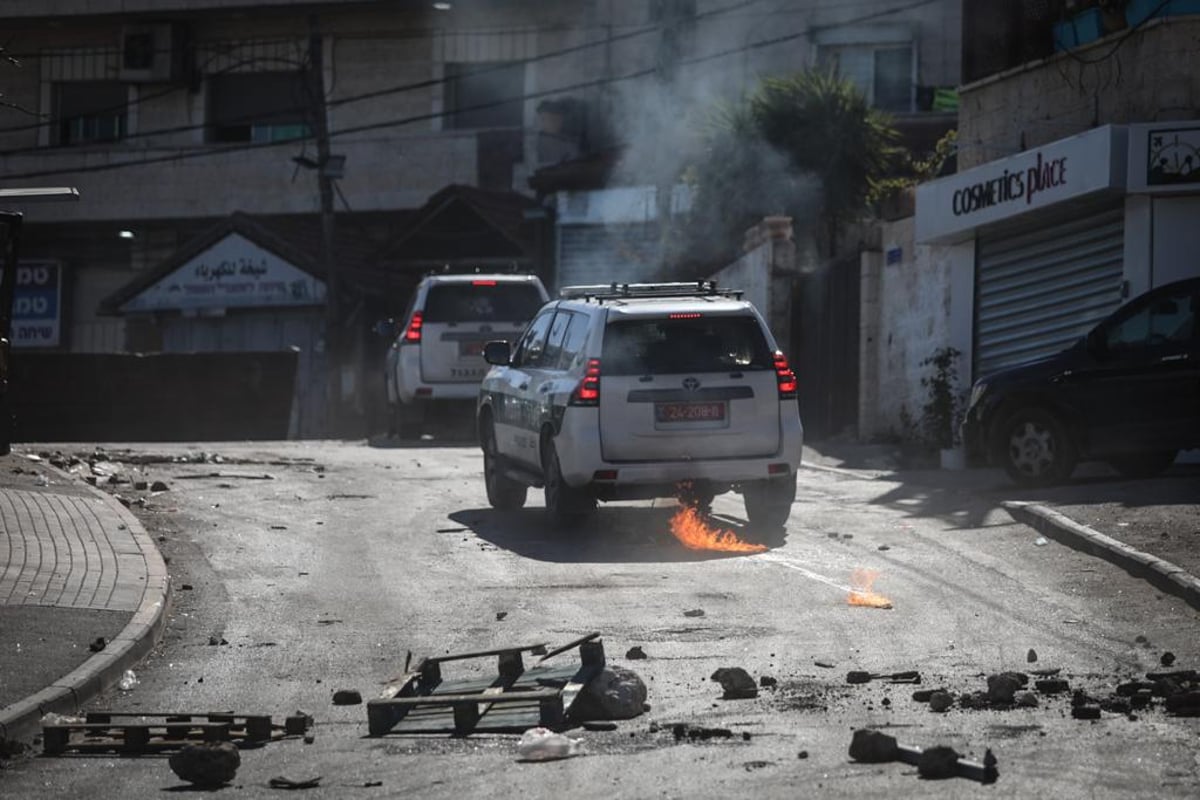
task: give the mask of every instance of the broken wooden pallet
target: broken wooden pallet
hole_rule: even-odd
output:
[[[420,659],[416,666],[391,682],[380,697],[367,702],[369,735],[380,736],[390,733],[450,733],[458,737],[480,732],[521,732],[531,727],[561,728],[565,726],[570,708],[583,687],[604,668],[605,656],[599,633],[592,633],[546,653],[544,643]],[[444,664],[488,657],[497,658],[496,674],[483,677],[447,680],[441,672]],[[548,659],[577,648],[580,655],[580,663],[554,666],[544,664]],[[532,668],[525,669],[524,653],[544,653]]]
[[[225,712],[213,712],[205,714],[159,714],[102,711],[87,713],[84,722],[52,723],[43,725],[43,750],[46,755],[59,755],[70,752],[82,753],[101,752],[150,753],[176,750],[196,741],[230,741],[241,746],[260,745],[285,736],[303,735],[311,724],[311,717],[301,714],[288,716],[283,725],[276,725],[268,715],[242,715]],[[138,722],[116,721],[136,718]]]

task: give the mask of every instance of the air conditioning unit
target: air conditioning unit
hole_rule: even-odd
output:
[[[180,79],[182,71],[182,26],[170,23],[156,23],[123,26],[121,34],[119,80],[132,83],[152,83],[173,82]]]

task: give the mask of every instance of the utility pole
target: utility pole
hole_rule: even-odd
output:
[[[335,221],[334,214],[334,187],[329,172],[330,149],[324,79],[323,38],[319,29],[318,17],[314,14],[308,17],[309,37],[308,51],[310,109],[317,150],[317,176],[320,204],[321,230],[321,263],[325,274],[326,296],[325,343],[326,375],[326,435],[335,435],[341,428],[343,406],[341,373],[343,356],[341,299],[340,282],[334,254]]]

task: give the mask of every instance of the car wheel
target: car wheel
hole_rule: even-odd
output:
[[[1046,486],[1065,481],[1074,470],[1077,458],[1076,447],[1066,429],[1056,416],[1044,409],[1031,407],[1019,411],[1009,416],[1001,431],[1002,462],[1007,473],[1017,483],[1024,486]]]
[[[796,496],[796,475],[792,474],[782,478],[772,478],[750,482],[743,485],[742,492],[748,520],[754,528],[768,531],[783,528],[790,514],[792,505]]]
[[[395,438],[404,439],[414,439],[419,438],[424,422],[424,407],[417,403],[407,404],[402,402],[398,402],[392,406],[392,420],[390,428]]]
[[[481,443],[483,451],[485,488],[489,504],[497,510],[510,511],[522,508],[525,504],[527,497],[527,486],[503,475],[500,470],[500,461],[496,444],[494,429],[489,418],[482,424]]]
[[[1110,459],[1108,463],[1122,476],[1130,478],[1145,478],[1154,476],[1164,472],[1174,461],[1179,451],[1171,450],[1167,451],[1132,454]]]
[[[544,478],[545,505],[551,517],[556,523],[563,524],[578,522],[594,511],[596,503],[594,496],[585,490],[571,487],[563,479],[561,468],[553,442],[548,439],[543,445],[542,458]]]

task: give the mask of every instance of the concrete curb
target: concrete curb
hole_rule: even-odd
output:
[[[1179,566],[1141,551],[1072,520],[1059,512],[1035,503],[1018,501],[1007,501],[1002,504],[1015,520],[1031,527],[1043,535],[1072,548],[1101,558],[1123,569],[1132,575],[1146,580],[1160,590],[1182,599],[1194,608],[1200,611],[1200,580]]]
[[[100,653],[95,654],[74,670],[35,694],[0,710],[0,740],[18,740],[32,737],[40,732],[40,719],[45,713],[53,712],[65,715],[76,714],[81,706],[119,681],[120,677],[148,654],[159,640],[165,627],[170,600],[169,575],[163,558],[137,517],[118,501],[103,491],[84,484],[88,491],[110,507],[122,520],[137,543],[146,563],[147,579],[140,604],[125,627]],[[75,481],[75,476],[39,463],[40,468],[54,471],[66,481]]]

